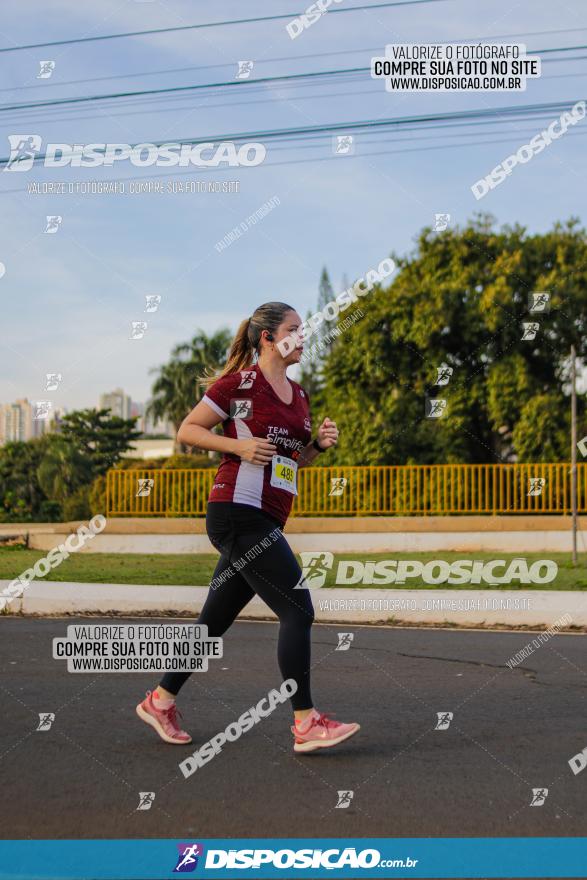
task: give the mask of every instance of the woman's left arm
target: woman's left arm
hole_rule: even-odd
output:
[[[335,422],[326,417],[318,430],[316,439],[312,441],[302,450],[298,459],[298,467],[308,466],[323,452],[337,444],[339,433]],[[320,450],[316,449],[315,443],[319,444]]]

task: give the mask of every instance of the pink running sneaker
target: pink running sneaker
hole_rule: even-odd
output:
[[[331,718],[326,714],[319,713],[315,708],[301,723],[296,722],[291,728],[295,738],[294,743],[294,752],[309,752],[319,749],[332,747],[348,739],[360,730],[360,725],[356,723],[341,723]]]
[[[179,713],[174,702],[168,709],[157,709],[154,704],[152,692],[147,690],[146,697],[136,708],[137,715],[146,723],[152,727],[166,743],[182,745],[191,743],[192,739],[190,735],[179,727],[177,717]]]

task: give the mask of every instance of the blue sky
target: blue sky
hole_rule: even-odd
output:
[[[113,169],[34,168],[31,172],[0,173],[2,198],[0,260],[7,268],[0,282],[3,321],[0,339],[0,403],[25,396],[72,408],[97,405],[98,395],[120,385],[138,402],[147,399],[152,379],[149,369],[165,361],[174,344],[188,340],[197,329],[233,328],[259,304],[272,298],[291,302],[303,314],[315,305],[320,272],[325,264],[338,291],[343,275],[354,281],[391,252],[409,252],[420,229],[433,223],[435,212],[450,212],[452,224],[462,224],[478,210],[491,212],[500,224],[518,222],[537,233],[574,214],[584,220],[586,119],[476,203],[470,186],[548,124],[548,118],[471,129],[356,135],[354,157],[333,156],[330,133],[314,142],[267,142],[267,159],[258,167],[165,173],[120,163]],[[585,0],[498,0],[472,3],[467,0],[444,0],[427,4],[326,15],[292,41],[280,20],[2,53],[0,105],[114,92],[233,81],[239,60],[254,60],[253,78],[348,68],[363,68],[391,42],[435,43],[513,34],[531,50],[587,45]],[[300,126],[555,101],[572,103],[585,97],[585,60],[581,51],[545,54],[541,79],[531,79],[523,93],[389,93],[366,72],[340,78],[223,89],[172,96],[126,99],[75,106],[1,112],[0,157],[9,155],[8,134],[41,134],[44,143],[139,143]],[[103,0],[98,5],[61,0],[4,5],[0,47],[300,11],[305,7],[290,0],[206,3],[183,0]],[[119,180],[138,180],[240,180],[239,194],[37,195],[26,192],[29,183]],[[214,244],[274,195],[280,204],[227,249],[217,253]],[[64,375],[59,391],[47,394],[43,384],[48,371]],[[130,324],[137,319],[149,322],[144,339],[130,340]],[[64,217],[57,235],[43,234],[47,214]],[[47,80],[36,79],[40,60],[55,60],[54,74]],[[146,294],[162,295],[158,313],[144,315]],[[338,7],[357,5],[358,0],[343,0]]]

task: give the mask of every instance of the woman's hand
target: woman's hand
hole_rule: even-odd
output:
[[[327,449],[336,445],[338,441],[338,437],[339,433],[335,422],[326,417],[318,430],[316,439],[322,449]]]
[[[264,438],[254,437],[250,439],[236,440],[235,445],[234,454],[238,455],[242,460],[247,461],[253,464],[264,466],[269,463],[277,452],[277,448],[268,440]]]

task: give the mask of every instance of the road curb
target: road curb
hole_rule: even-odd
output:
[[[564,627],[587,627],[587,591],[507,590],[439,590],[316,589],[311,592],[316,619],[323,622],[380,623],[392,619],[411,624],[435,624],[523,626],[550,626],[566,615],[570,618]],[[202,607],[210,588],[197,586],[105,584],[33,581],[21,597],[8,604],[5,613],[46,615],[63,614],[172,614],[196,616]],[[239,615],[240,619],[274,618],[273,614],[261,599],[255,597]],[[0,580],[0,592],[9,584],[9,580]]]

